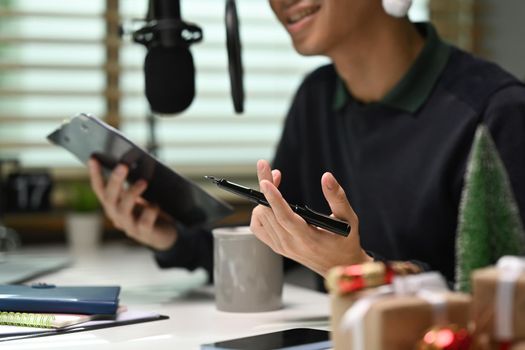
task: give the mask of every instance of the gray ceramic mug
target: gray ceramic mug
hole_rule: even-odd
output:
[[[248,226],[218,228],[213,230],[214,242],[214,277],[216,306],[218,310],[230,312],[258,312],[276,310],[282,307],[283,266],[282,257],[274,252],[257,238],[250,230]]]

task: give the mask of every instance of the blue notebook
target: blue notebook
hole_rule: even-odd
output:
[[[101,314],[115,314],[118,309],[120,288],[119,286],[58,286],[43,284],[30,286],[24,285],[0,285],[0,311],[23,312],[58,313]]]

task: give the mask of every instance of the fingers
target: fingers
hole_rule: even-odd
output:
[[[122,192],[120,196],[120,200],[117,206],[116,211],[120,217],[128,217],[132,216],[132,212],[140,197],[147,187],[147,183],[143,180],[139,180],[134,184],[126,191]]]
[[[322,175],[321,182],[322,188],[324,196],[327,200],[332,212],[335,217],[348,221],[353,228],[357,223],[357,216],[351,206],[347,198],[344,190],[339,184],[335,178],[331,173],[328,172]]]
[[[125,183],[126,177],[128,173],[128,169],[124,164],[119,164],[113,171],[110,176],[107,183],[106,188],[104,199],[105,202],[111,205],[115,205],[119,199],[119,195]]]
[[[263,180],[267,180],[271,182],[277,187],[280,185],[281,179],[281,172],[277,169],[273,169],[272,171],[270,164],[265,160],[259,160],[257,163],[257,174],[259,182]]]
[[[135,219],[133,213],[133,209],[139,201],[140,197],[147,187],[147,183],[142,180],[138,181],[127,189],[125,191],[124,186],[128,171],[127,167],[122,164],[118,165],[111,174],[106,185],[101,173],[101,165],[94,159],[89,159],[88,164],[91,185],[95,193],[102,204],[106,213],[113,223],[117,228],[132,231],[137,231],[133,228]]]
[[[262,180],[260,184],[261,189],[271,207],[272,211],[280,225],[282,225],[286,230],[291,231],[297,230],[304,226],[305,223],[303,219],[293,212],[289,205],[284,199],[281,194],[278,190],[271,182],[266,180]]]
[[[259,204],[252,212],[252,216],[250,224],[250,228],[253,233],[264,243],[277,253],[281,253],[281,246],[273,233],[272,228],[268,220],[268,216],[266,212],[270,209]]]
[[[140,216],[137,221],[136,227],[137,227],[138,238],[151,235],[153,231],[154,227],[160,211],[159,207],[154,206],[150,206],[145,208]]]
[[[270,172],[267,163],[258,163],[258,174],[261,178],[260,185],[261,190],[268,202],[270,208],[261,205],[255,208],[252,214],[251,227],[256,236],[278,253],[297,261],[324,277],[332,266],[360,263],[371,260],[361,248],[360,241],[358,219],[349,202],[344,191],[331,173],[324,174],[321,180],[323,192],[331,208],[334,215],[349,222],[352,228],[348,237],[339,236],[308,224],[299,215],[295,213],[272,181],[278,182],[280,178],[280,173]],[[273,176],[271,181],[267,178],[269,173]]]
[[[279,187],[281,180],[281,172],[277,169],[275,169],[271,171],[273,182],[273,184],[277,187]]]
[[[129,237],[134,239],[139,242],[150,245],[151,243],[151,237],[154,230],[155,224],[159,214],[159,210],[157,207],[150,206],[141,208],[140,214],[137,216],[134,215],[124,216],[121,217],[125,220],[122,223],[122,228]]]
[[[259,183],[263,180],[265,180],[269,181],[273,183],[273,176],[272,176],[270,164],[265,160],[259,160],[257,163],[257,175]]]
[[[171,220],[167,220],[162,217],[165,213],[161,212],[160,208],[152,205],[141,197],[147,188],[147,182],[143,180],[138,181],[126,188],[124,186],[128,171],[127,167],[121,164],[117,166],[111,174],[106,184],[102,176],[100,164],[96,160],[92,159],[88,161],[91,186],[102,204],[108,217],[113,223],[115,227],[124,231],[129,237],[134,239],[155,249],[162,250],[166,249],[172,246],[177,238],[177,231]]]
[[[101,168],[99,163],[94,159],[89,159],[88,164],[89,173],[90,177],[90,183],[93,190],[97,196],[99,200],[102,200],[104,196],[104,181],[101,172]]]

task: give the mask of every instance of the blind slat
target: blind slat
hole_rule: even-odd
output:
[[[111,103],[119,103],[118,115],[112,115],[125,134],[139,145],[146,145],[148,133],[147,125],[148,105],[144,93],[143,65],[146,52],[144,47],[113,35],[108,38],[104,34],[107,26],[119,22],[129,25],[132,18],[144,18],[148,0],[120,0],[120,14],[104,11],[105,1],[87,0],[47,0],[43,2],[35,0],[19,0],[0,8],[0,157],[17,156],[25,166],[41,167],[52,164],[62,169],[81,169],[80,163],[67,152],[50,144],[46,139],[47,134],[60,125],[64,119],[80,112],[88,112],[104,118]],[[181,2],[183,18],[199,24],[204,30],[204,41],[190,47],[195,62],[197,92],[193,104],[178,116],[171,118],[157,118],[157,138],[160,148],[160,158],[186,175],[203,172],[221,174],[225,166],[237,172],[253,173],[255,161],[262,157],[270,157],[280,135],[281,125],[294,92],[304,75],[326,61],[319,58],[303,58],[295,53],[285,32],[277,22],[267,3],[256,0],[244,0],[237,5],[240,16],[246,99],[244,115],[234,115],[229,83],[224,21],[224,3],[213,0],[203,0],[198,2]],[[109,90],[105,85],[109,76],[119,78]],[[82,24],[82,30],[68,30],[73,20]],[[114,57],[108,60],[107,53],[110,48]]]

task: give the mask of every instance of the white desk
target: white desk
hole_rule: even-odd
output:
[[[327,295],[291,285],[284,285],[284,308],[277,311],[261,313],[226,313],[215,310],[212,287],[206,286],[187,292],[189,286],[201,283],[205,277],[204,270],[191,273],[178,269],[159,269],[147,249],[139,247],[112,246],[102,249],[99,253],[79,259],[70,267],[53,274],[41,277],[33,282],[44,282],[59,285],[122,285],[121,304],[127,305],[129,309],[152,311],[169,316],[170,320],[164,320],[76,333],[12,341],[0,344],[1,349],[73,349],[94,348],[98,350],[109,349],[148,349],[153,350],[170,349],[199,349],[201,344],[239,337],[298,327],[329,329],[329,300]]]

